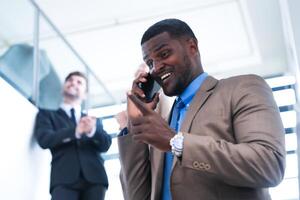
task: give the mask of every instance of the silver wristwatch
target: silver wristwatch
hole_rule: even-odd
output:
[[[182,133],[183,132],[179,132],[170,140],[170,144],[171,148],[173,154],[178,157],[182,157],[183,147],[183,143],[184,137]]]

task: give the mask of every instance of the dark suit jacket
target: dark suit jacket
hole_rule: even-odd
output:
[[[181,131],[184,136],[183,154],[181,160],[174,158],[170,181],[172,198],[174,200],[269,200],[268,187],[273,187],[280,183],[284,175],[285,163],[285,152],[284,131],[278,108],[273,98],[272,91],[261,77],[253,75],[246,75],[224,79],[219,81],[209,76],[203,83],[191,102],[181,126]],[[121,177],[126,200],[160,200],[163,173],[164,153],[157,149],[142,143],[135,143],[130,133],[125,136],[118,137],[121,167]]]
[[[90,138],[85,136],[80,139],[76,139],[75,134],[75,127],[69,117],[62,109],[54,110],[50,110],[40,109],[40,110],[36,118],[35,131],[35,135],[40,146],[45,149],[49,148],[52,155],[51,182],[50,186],[51,190],[54,186],[62,184],[71,184],[77,181],[81,170],[83,175],[87,181],[103,185],[108,187],[108,181],[104,166],[104,161],[99,153],[108,151],[111,144],[111,137],[107,134],[103,128],[101,121],[97,119],[95,135]]]

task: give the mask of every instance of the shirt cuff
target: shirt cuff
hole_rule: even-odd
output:
[[[75,132],[75,135],[76,139],[80,139],[81,137],[81,135],[77,132]]]

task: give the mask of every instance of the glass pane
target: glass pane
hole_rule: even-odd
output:
[[[117,105],[101,107],[89,109],[89,111],[88,111],[90,115],[98,117],[102,117],[113,116],[120,112],[124,110],[126,110],[126,104],[124,103],[122,104],[117,104]]]
[[[298,200],[298,178],[292,178],[290,179],[284,179],[280,184],[280,185],[275,188],[270,188],[270,192],[272,199],[273,200]]]
[[[114,160],[109,160],[105,161],[105,165],[106,171],[108,175],[109,183],[109,187],[107,193],[106,191],[106,195],[105,199],[110,200],[122,200],[123,198],[123,194],[119,177],[120,171],[120,163],[118,159],[112,159]]]
[[[291,199],[298,199],[298,175],[297,171],[298,171],[297,155],[295,154],[288,154],[286,158],[286,169],[284,179],[279,185],[273,188],[270,188],[270,192],[273,200],[276,199],[276,200]]]
[[[73,51],[71,46],[70,46],[60,37],[58,35],[54,28],[50,25],[46,19],[41,16],[40,23],[40,73],[39,78],[40,82],[40,86],[39,107],[46,108],[56,109],[59,105],[61,101],[61,87],[63,83],[65,78],[69,73],[74,71],[78,71],[82,72],[86,74],[88,79],[88,95],[86,100],[83,105],[87,109],[92,107],[97,106],[109,105],[115,103],[113,98],[108,92],[104,90],[99,79],[96,78],[94,74],[90,71],[88,67],[80,57]]]
[[[61,87],[63,83],[65,78],[70,72],[75,71],[80,71],[86,74],[86,70],[84,66],[81,62],[74,54],[66,44],[56,33],[46,20],[42,17],[40,20],[40,75],[39,73],[40,87],[39,102],[38,106],[44,108],[49,108],[54,109],[58,108],[61,102]]]
[[[117,138],[116,137],[112,139],[112,143],[109,149],[104,155],[105,158],[112,159],[116,157],[114,156],[118,156],[119,153],[117,141]]]
[[[289,133],[291,134],[286,134],[285,137],[286,151],[296,151],[297,149],[297,137],[296,133]]]
[[[291,85],[295,84],[296,81],[294,76],[280,76],[278,77],[270,78],[266,79],[266,81],[269,85],[272,88],[284,86]]]
[[[89,96],[87,104],[87,108],[103,107],[104,106],[112,105],[116,103],[114,99],[115,97],[110,94],[111,92],[107,90],[105,90],[100,82],[100,80],[93,74],[91,73],[90,72],[88,77],[89,79]]]
[[[119,125],[116,119],[112,117],[113,118],[110,118],[103,120],[103,124],[106,131],[111,134],[114,133],[120,132],[119,131]]]
[[[282,106],[293,105],[296,103],[296,98],[294,89],[287,89],[285,90],[281,90],[273,92],[274,97],[276,102],[278,106]]]
[[[293,153],[295,154],[288,154],[286,157],[286,166],[285,175],[285,179],[292,178],[296,178],[298,175],[298,167],[297,154]]]
[[[294,111],[285,111],[287,112],[282,112],[280,113],[284,127],[285,128],[291,128],[296,127],[296,112]]]
[[[0,76],[10,84],[18,91],[28,99],[32,99],[33,91],[33,54],[34,50],[32,45],[34,28],[34,10],[28,1],[20,0],[17,4],[13,3],[5,2],[0,2],[0,72]]]

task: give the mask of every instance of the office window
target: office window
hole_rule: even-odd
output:
[[[277,187],[270,188],[270,192],[273,200],[287,200],[298,199],[299,195],[298,186],[298,164],[296,151],[297,149],[297,143],[296,126],[297,118],[296,112],[294,106],[296,103],[295,80],[294,76],[283,76],[267,79],[266,80],[272,89],[274,97],[279,108],[286,134],[285,135],[286,150],[287,154],[286,159],[286,167],[284,179]]]

